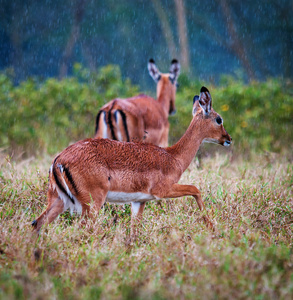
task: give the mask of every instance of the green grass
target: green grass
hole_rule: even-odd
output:
[[[217,232],[213,233],[206,228],[196,203],[189,197],[147,203],[138,240],[133,244],[128,243],[130,224],[129,206],[106,205],[95,222],[84,227],[80,226],[78,217],[72,217],[67,213],[42,230],[38,238],[32,234],[30,224],[46,207],[47,176],[52,157],[47,157],[13,163],[3,156],[0,160],[0,299],[292,299],[293,291],[293,163],[285,156],[269,154],[252,158],[248,161],[236,160],[230,155],[219,155],[203,159],[201,170],[193,163],[182,177],[181,183],[195,184],[201,191],[208,211],[217,226]]]

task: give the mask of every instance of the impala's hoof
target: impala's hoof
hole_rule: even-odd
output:
[[[36,227],[37,225],[37,220],[35,220],[31,223],[32,227]]]

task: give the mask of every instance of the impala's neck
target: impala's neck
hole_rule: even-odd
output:
[[[199,116],[195,116],[192,120],[186,132],[176,144],[168,148],[167,147],[167,151],[173,155],[180,163],[182,167],[182,174],[186,170],[192,161],[198,150],[202,142],[206,137],[206,129],[204,125],[204,120]]]
[[[157,89],[157,100],[161,105],[167,117],[169,115],[170,103],[172,92],[169,90],[173,87],[170,87],[170,83],[168,78],[160,78],[162,79],[158,82]]]

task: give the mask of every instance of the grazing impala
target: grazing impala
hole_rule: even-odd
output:
[[[230,146],[232,139],[224,128],[222,118],[212,108],[212,101],[208,88],[202,87],[199,96],[194,96],[193,112],[193,118],[187,130],[180,140],[173,147],[161,148],[152,144],[142,143],[128,143],[99,138],[80,141],[68,147],[55,158],[49,172],[48,207],[32,224],[38,232],[45,222],[50,223],[61,213],[68,209],[72,212],[76,212],[94,218],[106,200],[110,203],[132,203],[132,230],[135,226],[135,223],[141,219],[146,202],[163,198],[175,198],[183,196],[193,196],[196,200],[200,210],[204,210],[204,204],[199,190],[194,185],[181,185],[177,183],[193,159],[200,145],[204,140],[226,146]],[[206,215],[204,219],[208,226],[213,226]]]
[[[157,84],[157,100],[145,95],[139,95],[135,97],[124,99],[114,99],[101,108],[96,117],[96,129],[95,138],[99,137],[122,141],[143,141],[163,147],[168,147],[168,138],[169,128],[168,115],[175,113],[175,100],[177,80],[180,70],[180,66],[177,60],[172,60],[170,69],[170,73],[165,74],[160,73],[152,58],[148,64],[149,73]]]

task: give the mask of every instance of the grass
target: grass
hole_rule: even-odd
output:
[[[52,158],[48,157],[13,163],[3,156],[0,161],[0,299],[222,299],[293,299],[293,195],[292,191],[293,177],[293,163],[287,157],[269,154],[252,158],[246,161],[223,155],[203,159],[202,168],[197,170],[195,163],[182,176],[181,183],[193,183],[201,190],[208,212],[217,225],[217,233],[210,232],[203,223],[197,204],[189,197],[147,203],[139,238],[133,245],[128,243],[130,224],[129,206],[106,205],[95,222],[84,228],[79,225],[79,219],[66,213],[43,230],[38,238],[32,234],[30,224],[46,207],[47,174]]]

